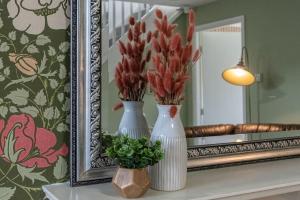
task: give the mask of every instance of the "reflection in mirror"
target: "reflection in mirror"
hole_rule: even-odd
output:
[[[300,124],[300,97],[297,86],[299,82],[300,70],[297,66],[299,62],[295,53],[300,50],[298,40],[299,28],[296,24],[296,10],[285,14],[279,15],[275,8],[266,12],[257,11],[254,16],[246,5],[259,4],[259,7],[269,7],[264,3],[249,0],[243,2],[246,6],[240,6],[240,10],[230,6],[222,12],[216,12],[222,8],[221,2],[217,1],[210,4],[197,7],[197,32],[194,41],[195,47],[200,46],[202,51],[202,56],[198,63],[192,68],[192,76],[185,90],[185,100],[182,107],[181,116],[184,126],[189,127],[224,124],[241,124],[252,123],[259,124],[263,123]],[[126,32],[128,28],[128,17],[132,15],[141,20],[145,21],[149,30],[153,29],[153,19],[150,14],[158,5],[120,1],[102,1],[103,22],[102,37],[102,124],[102,130],[113,134],[117,131],[123,110],[112,111],[113,107],[119,100],[114,78],[115,67],[121,58],[115,41],[126,39]],[[235,65],[240,60],[241,52],[243,46],[247,47],[249,54],[249,69],[256,74],[256,81],[253,85],[244,87],[232,85],[223,80],[221,75],[224,70]],[[246,134],[234,132],[224,134],[220,137],[215,135],[199,135],[189,138],[189,145],[212,144],[224,143],[232,141],[241,141],[252,140],[256,138],[265,138],[265,133]],[[161,6],[162,10],[168,14],[170,20],[179,25],[176,29],[184,35],[186,28],[186,15],[178,7]],[[157,115],[156,103],[149,89],[144,98],[144,112],[150,128],[154,125]],[[289,136],[288,129],[283,130],[279,129],[277,133],[267,134],[271,139],[280,136]],[[285,22],[281,28],[274,22],[278,19]],[[253,132],[261,132],[272,131],[268,129],[263,131],[253,130]],[[116,14],[121,14],[122,17],[116,18]]]

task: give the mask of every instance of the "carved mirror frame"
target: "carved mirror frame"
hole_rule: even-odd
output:
[[[71,43],[71,145],[71,153],[70,166],[71,178],[70,182],[71,186],[76,186],[106,182],[110,181],[115,167],[112,163],[101,151],[101,143],[99,139],[101,135],[101,52],[101,0],[72,0],[71,5],[72,12]],[[300,138],[289,138],[238,143],[197,146],[188,148],[188,170],[196,170],[262,161],[294,157],[300,156]]]

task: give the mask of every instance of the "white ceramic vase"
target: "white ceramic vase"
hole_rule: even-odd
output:
[[[147,122],[143,113],[143,102],[133,101],[123,101],[124,108],[124,112],[121,120],[119,126],[118,133],[120,134],[127,135],[132,138],[137,139],[142,137],[143,136],[150,137],[149,130],[147,123]]]
[[[164,151],[164,158],[155,165],[150,168],[151,188],[156,190],[167,191],[174,191],[179,190],[184,188],[186,184],[187,170],[187,145],[185,133],[184,128],[182,122],[180,118],[180,110],[181,106],[177,106],[177,112],[175,117],[171,118],[170,111],[171,105],[158,105],[159,114],[151,135],[151,141],[155,141],[157,140],[161,141],[162,147]]]

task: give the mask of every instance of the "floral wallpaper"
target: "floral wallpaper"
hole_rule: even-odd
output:
[[[0,200],[28,200],[43,199],[42,185],[58,182],[68,181],[68,159],[69,149],[68,145],[69,131],[69,101],[70,95],[69,72],[69,43],[70,5],[69,0],[0,0]]]

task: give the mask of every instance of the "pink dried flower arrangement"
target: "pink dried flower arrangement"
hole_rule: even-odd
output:
[[[151,58],[151,49],[144,55],[144,51],[147,44],[151,42],[152,35],[151,31],[146,34],[146,26],[145,22],[137,22],[134,17],[131,16],[129,19],[129,29],[127,34],[128,40],[126,44],[119,40],[119,50],[122,56],[122,60],[118,64],[116,67],[115,76],[116,83],[119,90],[119,96],[121,100],[126,101],[142,101],[146,90],[147,85],[146,64]],[[117,104],[114,109],[118,109],[122,107],[122,104]]]
[[[155,97],[159,104],[170,105],[179,105],[183,98],[185,83],[189,78],[188,71],[188,67],[196,62],[200,57],[200,53],[199,49],[193,52],[192,40],[195,29],[195,12],[190,8],[188,20],[189,20],[185,44],[183,44],[182,37],[180,34],[175,32],[176,25],[168,23],[167,16],[163,14],[161,10],[157,9],[155,13],[156,17],[154,23],[156,27],[156,31],[153,33],[152,42],[152,46],[155,51],[152,60],[154,67],[148,70],[147,75],[150,86],[155,93]],[[174,117],[177,111],[173,107],[170,113]]]

